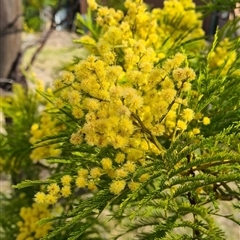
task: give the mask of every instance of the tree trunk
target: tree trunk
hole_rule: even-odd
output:
[[[6,84],[6,80],[9,78],[14,81],[22,83],[25,85],[25,80],[21,73],[19,69],[19,62],[21,54],[21,43],[22,21],[22,4],[21,0],[0,0],[0,76],[1,80],[0,83],[0,87],[5,88],[10,84]]]

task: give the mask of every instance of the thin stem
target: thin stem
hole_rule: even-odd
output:
[[[25,69],[25,71],[28,71],[31,66],[32,66],[38,55],[44,46],[50,36],[53,31],[55,27],[52,24],[50,28],[44,37],[42,41],[41,39],[41,44],[36,50],[31,59],[29,64],[28,65]]]
[[[132,113],[132,115],[134,118],[139,124],[143,132],[147,134],[149,139],[159,150],[159,151],[164,152],[165,152],[165,148],[161,145],[157,139],[151,132],[151,131],[148,130],[150,129],[147,129],[141,120],[136,114]]]
[[[56,28],[55,15],[60,8],[61,8],[62,4],[62,0],[60,0],[58,4],[58,5],[54,11],[52,15],[51,24],[49,29],[43,38],[39,41],[40,43],[40,45],[36,50],[31,59],[29,63],[25,69],[25,71],[28,71],[31,66],[32,66],[38,55],[46,43],[48,39],[52,33],[55,29]],[[65,19],[64,19],[63,22],[67,20]]]
[[[196,204],[196,200],[194,196],[193,196],[191,192],[189,192],[187,193],[188,199],[189,201],[192,206],[195,206]],[[200,234],[199,230],[195,229],[193,229],[193,239],[199,239]],[[191,168],[188,173],[190,175],[194,178],[195,177],[195,173],[192,168]],[[192,158],[192,155],[188,154],[190,155],[187,155],[187,159],[188,163],[190,163]],[[197,215],[193,213],[194,224],[195,223],[197,222]]]

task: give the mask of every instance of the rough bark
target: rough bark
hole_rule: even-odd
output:
[[[21,49],[21,37],[22,19],[21,15],[22,13],[21,0],[0,0],[0,78],[8,78],[11,71]]]

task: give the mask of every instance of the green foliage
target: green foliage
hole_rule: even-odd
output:
[[[238,2],[238,0],[231,0],[227,1],[221,0],[203,0],[204,5],[197,8],[199,9],[203,11],[203,12],[207,14],[212,12],[215,11],[229,11],[229,12],[236,8],[236,6]]]
[[[32,161],[28,158],[31,151],[31,145],[29,141],[30,136],[30,132],[32,124],[37,121],[38,117],[38,111],[39,103],[35,93],[31,92],[27,93],[20,85],[14,85],[13,90],[13,95],[1,99],[1,110],[4,114],[4,115],[11,123],[6,125],[5,129],[7,134],[1,134],[1,158],[4,158],[5,164],[4,162],[3,170],[6,172],[12,171],[17,171],[21,169],[27,168]]]
[[[24,21],[24,25],[25,31],[32,31],[36,32],[41,30],[44,23],[42,18],[40,16],[42,11],[44,7],[50,7],[54,9],[58,7],[58,0],[23,0],[23,5]]]
[[[72,72],[66,72],[54,82],[54,92],[41,92],[50,106],[44,110],[45,121],[40,121],[37,112],[38,102],[33,95],[27,93],[27,100],[23,100],[24,92],[20,88],[15,93],[15,100],[3,105],[4,112],[14,120],[8,128],[24,134],[14,139],[24,145],[20,149],[26,149],[25,158],[29,159],[27,167],[31,166],[30,160],[33,152],[38,149],[44,149],[55,144],[57,150],[62,150],[56,155],[46,154],[46,161],[39,160],[39,165],[43,163],[49,174],[49,178],[41,180],[38,173],[35,179],[29,177],[14,185],[14,189],[26,190],[27,196],[34,197],[28,192],[40,190],[35,196],[35,201],[47,203],[47,208],[53,212],[52,217],[40,219],[39,226],[50,223],[55,227],[41,239],[45,240],[56,239],[150,239],[210,239],[219,240],[227,239],[223,230],[216,222],[216,216],[222,217],[240,226],[239,220],[233,216],[220,214],[219,209],[223,201],[240,200],[240,107],[239,40],[234,38],[222,39],[221,30],[216,33],[213,43],[205,44],[202,37],[196,38],[193,28],[179,27],[179,31],[174,29],[184,21],[185,15],[171,19],[160,14],[157,23],[172,34],[163,37],[161,46],[153,44],[144,52],[144,46],[139,44],[139,38],[143,41],[141,27],[136,22],[152,15],[139,15],[134,22],[134,0],[127,13],[132,38],[131,47],[123,44],[115,45],[106,52],[101,52],[100,43],[105,41],[106,47],[112,40],[108,34],[114,32],[117,40],[118,31],[115,26],[97,24],[93,21],[90,10],[86,21],[78,15],[78,21],[89,29],[89,35],[77,42],[84,44],[88,56],[74,66]],[[190,66],[195,72],[188,91],[183,91],[183,85],[173,86],[176,94],[159,121],[164,127],[164,134],[155,134],[154,127],[150,123],[159,124],[154,122],[158,112],[144,112],[144,107],[140,107],[136,110],[127,105],[127,101],[133,101],[135,91],[144,99],[143,106],[148,105],[150,109],[155,107],[151,103],[157,104],[155,96],[160,96],[167,89],[174,78],[171,63],[173,56],[188,56],[179,64],[177,69],[189,70],[187,78],[191,77]],[[142,61],[153,48],[157,62],[149,57],[147,63],[154,62],[152,69],[168,72],[159,83],[148,89],[152,82],[142,83],[145,74],[151,74],[141,66]],[[124,94],[116,100],[115,95],[108,98],[97,94],[114,79],[114,72],[104,72],[117,66],[121,66],[120,73],[109,91],[115,87],[123,88]],[[17,146],[10,139],[12,130],[7,133],[0,145],[5,147],[4,158],[11,152],[14,157],[13,169],[17,158],[20,156],[17,167],[26,168],[19,152],[12,152]],[[144,53],[138,61],[135,68],[131,61],[127,62],[128,47],[137,51],[142,48]],[[3,233],[12,237],[19,233],[16,224],[9,228],[10,219],[6,219]],[[125,117],[133,124],[134,130],[132,135],[118,125]],[[130,138],[126,146],[117,146],[115,139],[124,134],[124,138]],[[15,202],[4,196],[4,211],[9,212],[9,204],[14,207]],[[14,223],[20,218],[17,214],[21,206],[32,204],[29,197],[26,201],[16,208]],[[142,74],[135,83],[130,80],[132,69]],[[129,107],[129,115],[117,115],[119,107]],[[39,130],[44,131],[49,128],[58,130],[37,138]],[[167,118],[171,113],[176,124],[172,127],[167,125]],[[109,52],[114,53],[117,57],[113,64],[107,57]],[[120,153],[125,156],[124,163],[115,157]],[[82,84],[87,79],[92,81],[91,88]],[[30,137],[36,138],[32,149],[29,141]],[[63,192],[64,187],[70,187],[70,195]],[[237,214],[240,204],[232,202]],[[183,121],[186,117],[186,108],[190,114],[190,120]],[[134,163],[135,169],[131,170],[127,163]],[[228,24],[228,29],[235,26],[235,21]],[[163,83],[166,79],[170,79],[165,89]],[[183,128],[179,123],[179,119],[184,123]],[[104,106],[108,106],[106,112],[99,110],[104,110]],[[133,58],[138,55],[133,51]],[[165,57],[158,57],[160,52]],[[99,77],[94,81],[97,74],[103,78]],[[124,127],[129,127],[126,121]],[[134,188],[131,183],[137,183]],[[152,91],[152,95],[145,97]],[[17,110],[21,113],[16,116]]]
[[[1,224],[0,233],[0,238],[8,240],[15,239],[18,231],[18,228],[16,224],[20,220],[19,213],[21,207],[23,206],[27,206],[29,203],[29,198],[27,202],[26,199],[21,197],[19,198],[4,195],[3,193],[0,193],[1,209],[0,220]]]
[[[10,184],[16,184],[25,179],[35,180],[39,178],[39,175],[42,171],[42,167],[34,163],[30,157],[32,144],[30,142],[31,132],[31,128],[33,124],[39,121],[39,108],[42,105],[40,101],[39,96],[36,91],[24,89],[20,84],[14,84],[13,88],[13,92],[11,95],[1,96],[0,104],[0,110],[4,115],[8,122],[3,126],[5,132],[0,134],[0,143],[1,149],[0,153],[1,163],[1,174],[4,173],[10,175]],[[1,210],[0,219],[1,224],[0,233],[0,238],[8,240],[12,239],[16,239],[19,231],[17,224],[21,219],[19,213],[22,207],[27,207],[32,204],[35,191],[39,190],[39,187],[35,187],[31,189],[27,188],[20,190],[10,191],[10,189],[5,193],[0,193]]]

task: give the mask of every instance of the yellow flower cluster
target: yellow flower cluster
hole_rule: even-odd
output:
[[[125,151],[128,153],[118,152],[113,159],[109,158],[103,158],[100,162],[100,166],[89,168],[81,168],[77,170],[77,175],[73,177],[69,175],[65,175],[60,179],[62,187],[60,189],[60,185],[56,183],[52,183],[46,187],[46,193],[42,191],[35,194],[35,202],[39,204],[49,204],[53,205],[62,197],[69,197],[71,194],[71,188],[86,188],[93,192],[97,191],[101,180],[106,177],[110,179],[109,186],[110,192],[117,195],[120,194],[127,186],[130,190],[135,191],[139,187],[140,183],[147,181],[150,176],[148,173],[144,173],[137,178],[133,178],[133,175],[137,168],[137,167],[146,165],[145,154],[143,150],[137,150],[133,148],[129,148]]]
[[[200,13],[196,13],[195,8],[195,3],[191,0],[165,0],[163,9],[153,9],[153,13],[160,22],[162,28],[160,32],[163,37],[163,32],[167,36],[171,36],[171,43],[178,42],[179,44],[179,36],[182,41],[186,41],[192,39],[198,38],[204,36],[204,32],[202,29],[202,22],[200,19],[201,15]]]
[[[76,179],[76,186],[80,188],[86,187],[91,191],[96,191],[100,181],[101,181],[101,177],[106,177],[110,178],[109,188],[112,193],[117,195],[121,193],[125,188],[127,186],[133,191],[137,189],[139,185],[139,182],[147,181],[147,178],[140,176],[137,183],[131,177],[135,171],[137,166],[143,162],[145,162],[144,155],[141,151],[141,155],[135,151],[135,156],[133,152],[129,151],[130,154],[127,155],[119,151],[113,159],[109,158],[103,158],[100,162],[101,166],[97,167],[94,167],[89,170],[82,168],[78,170],[78,176]]]
[[[43,225],[37,225],[37,223],[40,219],[48,217],[51,215],[46,205],[43,205],[33,204],[32,207],[22,207],[20,211],[20,217],[23,219],[16,224],[19,228],[19,232],[16,238],[16,240],[32,240],[39,239],[45,236],[52,228],[52,227],[51,223],[47,223]]]
[[[151,46],[160,56],[164,57],[163,52],[168,51],[175,43],[180,44],[189,40],[199,38],[204,36],[204,32],[202,29],[202,22],[200,19],[200,14],[195,12],[195,4],[190,0],[165,0],[163,9],[156,8],[150,12],[146,4],[144,4],[142,0],[126,0],[124,4],[127,10],[125,17],[122,11],[111,8],[103,7],[99,5],[94,8],[97,12],[96,21],[98,25],[102,27],[104,36],[97,44],[91,37],[83,37],[82,43],[85,44],[90,51],[95,54],[97,50],[92,47],[95,45],[101,55],[105,52],[106,58],[114,59],[114,55],[108,53],[114,46],[115,50],[118,46],[123,45],[134,44],[133,40],[144,40],[146,46]],[[196,42],[191,48],[192,51],[197,51],[206,43],[202,40]],[[167,40],[167,36],[171,36],[171,38]]]
[[[64,125],[60,123],[57,119],[51,116],[52,115],[47,112],[53,108],[53,104],[45,98],[42,94],[46,95],[48,98],[52,98],[53,96],[52,88],[45,88],[43,82],[39,80],[34,76],[30,76],[35,83],[35,85],[37,92],[35,96],[36,100],[40,102],[39,110],[41,111],[40,116],[40,123],[34,123],[31,127],[30,133],[31,135],[29,141],[32,145],[36,144],[44,138],[48,136],[51,136],[59,132],[64,129]],[[32,150],[30,157],[32,160],[37,161],[45,158],[50,156],[55,157],[53,156],[58,156],[61,152],[57,144],[50,144],[43,147],[37,147]],[[66,75],[65,77],[66,81],[70,78]]]
[[[209,63],[211,69],[218,69],[222,67],[221,75],[223,76],[227,75],[227,74],[232,66],[232,64],[236,61],[237,55],[237,51],[229,52],[229,48],[231,48],[231,43],[228,38],[226,38],[221,41],[220,42],[213,52],[211,52],[210,57]]]
[[[48,204],[52,205],[56,203],[60,197],[69,197],[71,194],[71,185],[72,177],[69,175],[65,175],[61,178],[61,183],[62,185],[61,189],[60,186],[56,183],[51,183],[51,184],[47,186],[47,193],[42,192],[37,192],[35,195],[35,202],[39,204]]]
[[[124,68],[119,65],[110,65],[104,58],[98,58],[92,55],[75,66],[75,78],[72,84],[66,83],[67,79],[57,80],[62,89],[55,88],[60,96],[59,99],[66,105],[70,106],[72,110],[72,115],[77,119],[84,119],[84,125],[78,129],[78,131],[72,134],[70,141],[73,144],[78,145],[85,141],[91,146],[96,145],[100,147],[104,147],[110,145],[116,149],[119,148],[123,149],[130,145],[130,139],[140,135],[143,127],[148,129],[154,136],[170,135],[176,130],[182,131],[186,129],[188,124],[194,117],[193,111],[187,107],[187,99],[188,93],[191,89],[191,81],[195,79],[195,72],[190,68],[184,66],[187,57],[183,54],[179,53],[169,59],[163,64],[162,68],[154,67],[154,51],[150,48],[145,48],[139,39],[137,47],[141,49],[140,52],[134,51],[133,56],[139,59],[135,64],[131,61],[125,63]],[[133,49],[129,47],[125,51]],[[143,140],[143,133],[141,137]]]
[[[195,115],[194,119],[196,122],[195,126],[189,131],[189,136],[194,137],[192,136],[197,135],[201,133],[201,125],[209,125],[211,122],[210,118],[205,116],[201,113],[200,112]]]
[[[61,131],[65,127],[61,124],[59,124],[58,120],[54,119],[51,115],[46,112],[41,112],[40,124],[34,123],[31,128],[31,133],[32,137],[30,139],[30,143],[34,145],[44,137],[53,135]],[[51,144],[33,149],[30,156],[32,160],[37,161],[45,158],[50,156],[55,157],[53,156],[58,156],[61,152],[61,150],[59,149],[57,144]]]
[[[79,123],[79,128],[70,136],[70,142],[74,145],[79,145],[84,142],[91,146],[105,147],[111,146],[119,151],[114,159],[105,158],[100,161],[101,166],[97,166],[86,169],[80,169],[75,180],[75,185],[80,188],[86,188],[95,191],[102,176],[107,176],[111,179],[109,188],[112,193],[118,194],[128,186],[131,190],[135,190],[141,182],[145,181],[150,177],[144,174],[137,179],[131,177],[139,165],[144,167],[147,163],[144,155],[148,152],[163,153],[163,148],[156,138],[163,136],[173,141],[177,134],[186,130],[189,124],[195,117],[195,113],[188,105],[188,99],[191,89],[191,83],[195,78],[195,72],[188,65],[186,54],[178,53],[159,63],[163,56],[156,53],[156,44],[160,42],[158,20],[155,15],[148,12],[145,4],[140,1],[134,1],[126,0],[125,5],[128,10],[126,16],[121,12],[97,5],[97,20],[99,25],[103,27],[101,37],[96,41],[89,36],[84,38],[84,42],[89,42],[96,55],[90,55],[84,60],[75,65],[73,72],[65,72],[59,79],[54,82],[54,91],[56,95],[56,107],[70,109],[72,115]],[[191,7],[188,1],[174,1],[179,3],[184,11],[185,7]],[[36,202],[42,202],[37,199],[46,198],[44,193],[36,195]],[[56,202],[60,194],[53,194],[56,198],[52,203]]]

